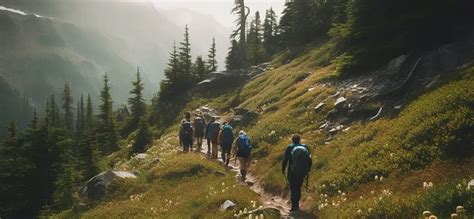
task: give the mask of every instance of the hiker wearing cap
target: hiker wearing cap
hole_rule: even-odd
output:
[[[212,145],[211,152],[211,157],[215,159],[219,158],[218,157],[218,148],[220,129],[220,123],[217,118],[216,118],[214,122],[211,125],[209,129],[209,134],[211,141],[211,147]]]
[[[282,172],[284,175],[288,164],[287,178],[290,186],[291,196],[291,201],[292,205],[291,212],[299,211],[299,203],[301,196],[301,187],[303,183],[306,176],[306,186],[308,186],[309,171],[310,171],[312,163],[311,155],[307,146],[301,143],[301,137],[296,134],[292,136],[292,143],[287,148],[284,155],[284,159],[282,165]]]
[[[193,130],[191,122],[191,115],[188,111],[185,115],[185,117],[181,122],[181,124],[179,134],[179,138],[180,144],[183,148],[183,151],[186,152],[192,150],[193,140]]]
[[[207,155],[210,156],[211,154],[211,127],[214,122],[215,122],[215,118],[213,117],[212,116],[209,122],[206,127],[205,131],[205,135],[207,142],[208,149],[207,151]]]
[[[246,180],[247,171],[250,164],[250,159],[251,151],[252,147],[250,139],[243,129],[239,131],[239,135],[235,140],[235,151],[236,149],[235,155],[239,161],[239,165],[242,182]]]
[[[196,140],[196,152],[201,152],[202,147],[202,143],[205,132],[205,121],[201,114],[195,118],[194,121],[194,132]]]
[[[221,149],[221,156],[222,160],[226,166],[228,166],[230,159],[231,150],[234,139],[233,128],[225,121],[223,125],[222,129],[219,135],[219,141]]]

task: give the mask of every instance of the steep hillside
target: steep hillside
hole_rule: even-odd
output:
[[[281,162],[283,153],[293,133],[302,133],[304,143],[310,146],[314,162],[308,189],[303,194],[303,218],[313,218],[315,214],[320,218],[415,218],[421,216],[423,211],[428,210],[439,216],[447,217],[461,205],[471,214],[474,210],[474,194],[466,186],[474,174],[474,163],[472,145],[473,134],[474,74],[472,42],[464,42],[414,56],[397,57],[377,72],[354,78],[341,78],[335,74],[333,65],[319,66],[329,45],[313,49],[285,65],[277,64],[282,57],[277,57],[270,69],[255,77],[237,89],[229,90],[215,98],[204,98],[196,93],[194,98],[181,112],[192,111],[206,105],[234,126],[236,130],[243,129],[249,133],[255,145],[251,173],[256,179],[251,183],[263,187],[263,191],[236,182],[233,173],[200,155],[181,153],[176,137],[178,125],[169,128],[161,138],[155,142],[144,158],[126,158],[127,150],[123,150],[103,161],[103,165],[118,170],[133,171],[140,174],[137,180],[120,182],[110,189],[105,202],[90,204],[84,209],[64,212],[61,216],[102,217],[106,215],[145,217],[227,217],[253,209],[261,204],[266,210],[256,212],[267,217],[276,217],[266,200],[270,194],[271,200],[288,197],[288,188],[285,178],[281,173]],[[237,206],[233,210],[222,211],[218,208],[226,199],[236,202]]]

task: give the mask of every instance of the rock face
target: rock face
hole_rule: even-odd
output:
[[[92,200],[97,200],[103,197],[105,194],[107,187],[112,183],[114,179],[119,178],[136,178],[136,176],[132,173],[121,171],[112,171],[108,170],[110,171],[103,172],[93,177],[88,181],[85,184],[80,190],[79,193],[81,198],[86,198]]]

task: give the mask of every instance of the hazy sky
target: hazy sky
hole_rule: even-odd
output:
[[[235,16],[231,15],[230,12],[233,6],[234,0],[148,0],[153,2],[157,8],[172,9],[176,9],[185,8],[199,12],[199,13],[208,14],[214,17],[218,21],[224,25],[229,27],[233,25],[233,21],[235,20]],[[264,17],[265,10],[271,7],[275,10],[279,16],[283,8],[285,0],[245,0],[246,4],[250,7],[251,11],[251,15],[253,15],[257,9],[260,11],[262,17]]]

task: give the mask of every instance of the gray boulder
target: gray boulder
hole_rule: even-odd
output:
[[[81,198],[86,198],[92,200],[99,200],[105,195],[107,187],[117,178],[136,178],[136,175],[132,173],[121,171],[112,171],[108,170],[110,171],[103,172],[93,177],[88,181],[86,182],[84,186],[80,189],[79,194]]]
[[[223,211],[227,211],[225,210],[235,207],[236,205],[235,203],[229,200],[226,200],[220,207]]]

